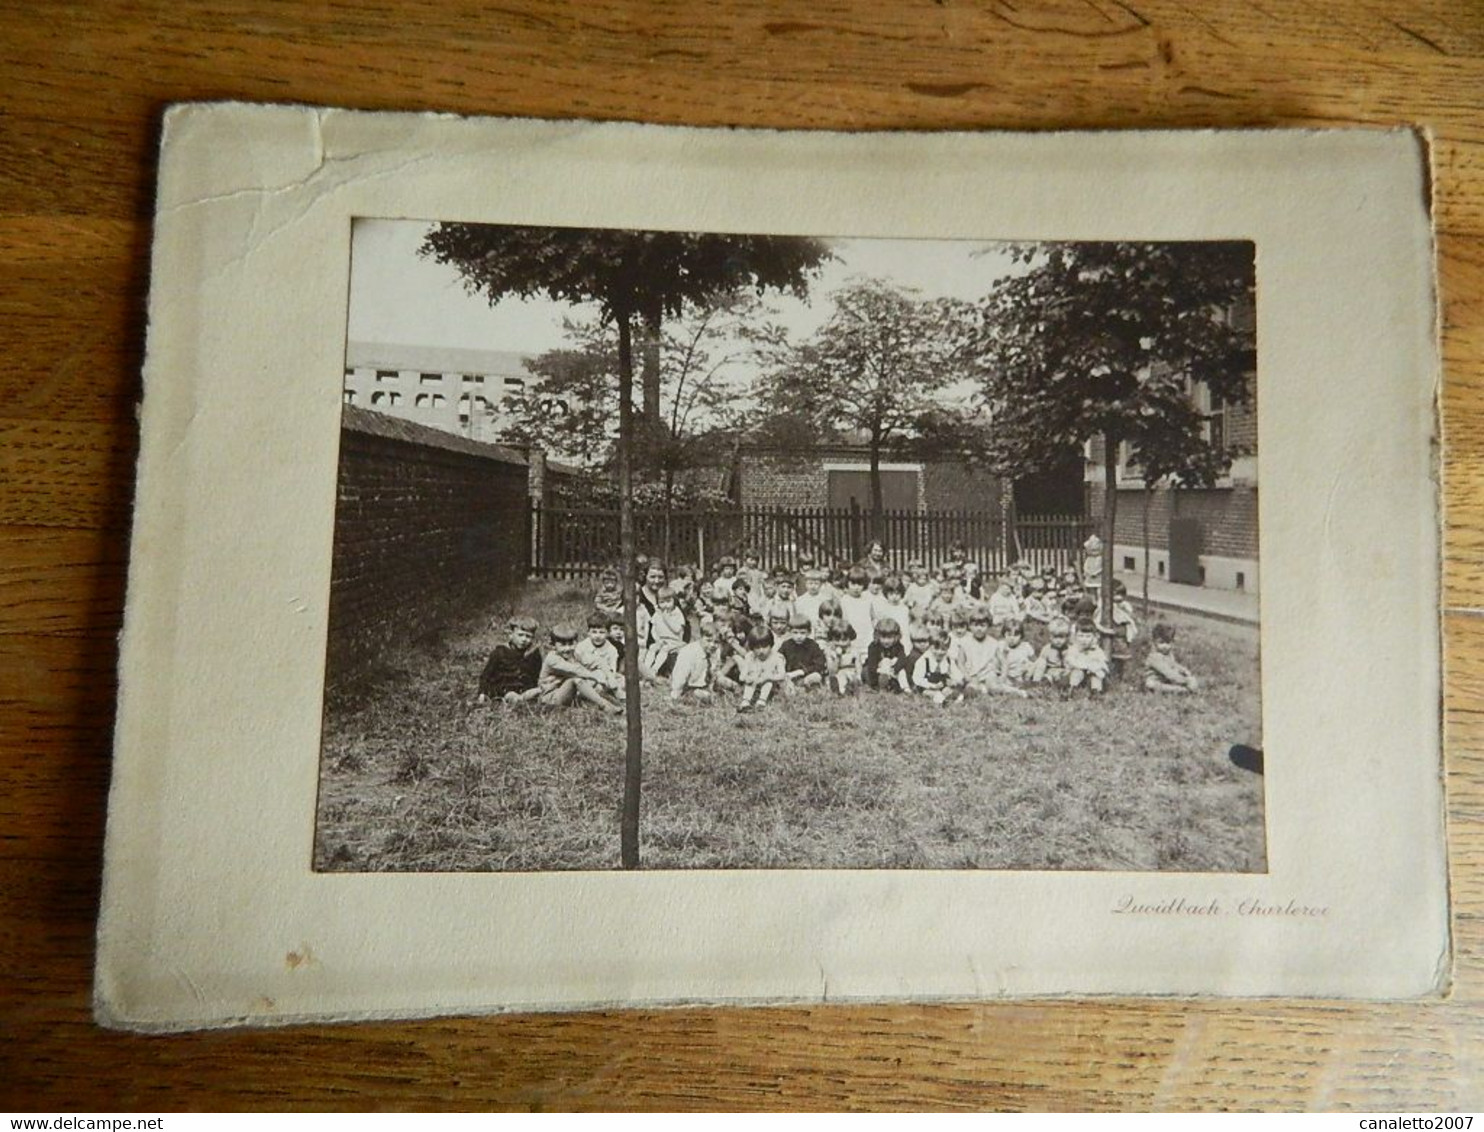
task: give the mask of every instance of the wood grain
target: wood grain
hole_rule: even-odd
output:
[[[0,581],[0,1106],[47,1110],[305,1107],[1199,1109],[1455,1109],[1484,1107],[1484,761],[1484,93],[1484,8],[1470,0],[1218,4],[1215,0],[1073,0],[850,2],[506,0],[498,6],[411,0],[312,5],[239,0],[193,4],[111,2],[0,6]],[[1455,992],[1448,1001],[1416,1004],[1122,1002],[677,1011],[477,1019],[150,1038],[103,1033],[89,1021],[90,978],[135,435],[156,141],[162,108],[176,100],[219,98],[674,123],[841,129],[1413,125],[1433,131],[1444,359],[1448,808],[1457,952]]]

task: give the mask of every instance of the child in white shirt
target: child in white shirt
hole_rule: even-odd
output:
[[[1013,685],[1025,682],[1030,678],[1036,660],[1036,652],[1032,644],[1025,639],[1021,621],[1011,621],[1004,624],[998,660],[999,675],[1002,681]]]
[[[844,618],[854,633],[853,649],[857,664],[863,656],[873,638],[876,620],[874,599],[865,591],[870,581],[866,571],[859,567],[853,567],[846,577],[846,592],[838,599]]]
[[[1144,689],[1152,692],[1186,694],[1199,691],[1198,679],[1174,658],[1173,645],[1176,633],[1174,626],[1167,623],[1158,623],[1152,629],[1152,647],[1145,661]]]
[[[684,612],[678,607],[676,592],[666,584],[656,594],[656,607],[650,619],[648,636],[649,644],[641,658],[641,669],[653,680],[663,683],[675,656],[686,641],[688,623]]]
[[[1023,697],[1027,694],[1004,679],[1001,672],[1002,643],[990,634],[991,622],[987,612],[979,611],[970,617],[968,634],[957,642],[951,651],[951,656],[958,666],[968,692],[978,694],[1009,694]]]
[[[1108,657],[1099,645],[1096,627],[1090,622],[1082,622],[1074,630],[1071,647],[1066,651],[1066,661],[1068,672],[1068,687],[1074,689],[1086,685],[1091,693],[1100,694],[1104,690],[1108,675],[1109,667]]]
[[[920,657],[915,666],[912,678],[912,685],[933,702],[941,706],[963,699],[963,679],[957,665],[950,655],[950,638],[946,632],[938,630],[930,640],[928,651]]]

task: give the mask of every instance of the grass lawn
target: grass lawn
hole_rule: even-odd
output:
[[[1256,631],[1189,616],[1155,613],[1178,626],[1177,655],[1204,680],[1200,696],[1158,696],[1119,686],[1098,700],[1034,694],[1028,701],[994,696],[944,708],[913,698],[864,693],[850,698],[803,695],[739,717],[730,702],[674,705],[656,688],[646,689],[642,861],[647,868],[933,868],[1264,871],[1263,778],[1230,763],[1231,743],[1261,746]],[[413,871],[605,869],[618,867],[624,721],[589,708],[517,713],[473,703],[482,662],[504,633],[484,622],[396,660],[366,697],[326,710],[314,865],[320,870]],[[543,582],[529,585],[519,605],[546,627],[561,619],[580,626],[590,594],[583,584]],[[512,609],[492,611],[500,626]]]

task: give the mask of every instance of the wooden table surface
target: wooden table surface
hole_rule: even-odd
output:
[[[1168,1108],[1441,1110],[1484,1107],[1484,882],[1480,817],[1484,801],[1484,570],[1484,6],[1476,0],[1313,0],[1262,5],[1168,0],[820,0],[805,2],[570,0],[163,3],[0,4],[0,690],[0,1107],[47,1111],[299,1107],[1164,1109]],[[1449,1001],[1398,1005],[1278,1002],[1113,1002],[676,1011],[479,1019],[143,1038],[95,1029],[89,999],[134,453],[156,146],[161,110],[172,101],[222,98],[492,114],[829,129],[1420,125],[1433,131],[1445,374],[1447,787],[1457,959],[1455,989]]]

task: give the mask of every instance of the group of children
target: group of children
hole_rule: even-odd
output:
[[[672,701],[707,701],[733,692],[743,713],[760,707],[776,696],[824,689],[843,696],[861,689],[922,696],[940,706],[982,694],[1026,695],[1035,686],[1102,693],[1112,681],[1126,679],[1139,629],[1122,583],[1113,582],[1114,602],[1106,614],[1099,603],[1098,577],[1088,568],[1036,571],[1022,562],[995,579],[978,569],[960,543],[936,571],[914,560],[902,575],[889,571],[881,543],[873,543],[862,561],[825,570],[804,554],[793,566],[764,570],[756,553],[720,559],[715,577],[705,578],[693,567],[638,561],[638,665],[643,679],[668,688]],[[526,617],[510,619],[507,643],[495,649],[480,678],[480,700],[567,706],[584,701],[611,712],[623,711],[622,660],[626,647],[618,571],[612,567],[601,576],[584,638],[572,626],[554,626],[546,654],[534,650],[535,623]],[[1152,692],[1193,693],[1199,682],[1173,655],[1174,627],[1155,624],[1142,672],[1142,686]]]

